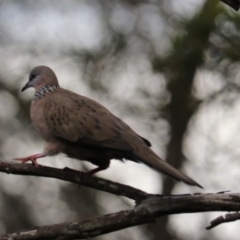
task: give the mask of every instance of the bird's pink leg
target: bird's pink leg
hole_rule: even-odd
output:
[[[43,152],[43,153],[36,154],[28,156],[29,157],[21,158],[16,158],[13,160],[21,161],[22,164],[27,163],[25,162],[31,161],[33,165],[35,165],[37,168],[38,164],[36,160],[36,159],[41,158],[46,156],[47,154]]]

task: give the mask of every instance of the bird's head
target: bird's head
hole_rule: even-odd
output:
[[[46,66],[37,66],[30,72],[29,79],[25,86],[23,87],[21,91],[23,92],[25,90],[31,87],[35,88],[36,91],[41,88],[45,86],[52,86],[59,87],[58,81],[56,76],[52,69]]]

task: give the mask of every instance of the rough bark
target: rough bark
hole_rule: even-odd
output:
[[[54,239],[58,240],[77,239],[84,239],[112,232],[134,226],[154,222],[157,218],[171,214],[190,213],[213,211],[240,211],[240,193],[224,193],[224,192],[208,194],[203,194],[197,193],[193,195],[190,194],[165,196],[149,194],[137,189],[121,184],[88,175],[67,170],[41,166],[37,167],[29,164],[12,164],[0,161],[0,172],[11,174],[29,175],[33,176],[55,178],[74,183],[79,184],[103,191],[131,198],[137,201],[136,206],[131,209],[93,218],[79,222],[68,222],[47,226],[35,227],[31,229],[10,234],[0,235],[0,240],[13,240]]]

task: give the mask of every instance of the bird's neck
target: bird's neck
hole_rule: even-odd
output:
[[[50,85],[46,85],[42,87],[37,90],[34,95],[33,101],[36,101],[44,96],[49,93],[51,93],[59,89],[61,87],[57,86]]]

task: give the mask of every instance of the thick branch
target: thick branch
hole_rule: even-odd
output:
[[[0,172],[4,172],[10,174],[25,175],[54,178],[70,182],[75,183],[79,185],[88,187],[103,191],[117,195],[121,195],[127,197],[136,201],[140,201],[148,197],[150,195],[135,188],[108,180],[96,177],[93,177],[83,172],[61,169],[50,167],[42,166],[36,167],[30,164],[24,164],[8,163],[0,160]]]
[[[17,240],[40,239],[54,239],[58,240],[73,239],[83,239],[111,232],[138,225],[151,222],[158,217],[171,214],[213,211],[240,211],[240,193],[230,194],[228,193],[184,195],[167,196],[151,195],[134,188],[107,180],[90,176],[81,172],[74,171],[41,166],[37,167],[29,164],[12,164],[0,161],[0,172],[16,174],[47,177],[59,179],[86,186],[96,189],[114,194],[128,197],[137,201],[138,205],[133,209],[126,211],[121,211],[113,214],[109,214],[101,217],[94,218],[80,222],[63,223],[50,226],[37,227],[32,229],[11,234],[1,235],[0,240]]]
[[[187,195],[165,196],[151,197],[142,201],[142,203],[131,210],[118,212],[113,214],[109,214],[101,217],[94,218],[80,222],[73,222],[33,228],[29,230],[11,234],[1,235],[0,240],[16,240],[51,239],[63,240],[72,239],[84,239],[119,230],[129,227],[151,222],[156,218],[159,217],[170,214],[183,213],[204,212],[209,211],[236,211],[240,210],[240,193],[226,194],[223,193],[219,194],[205,194]]]

